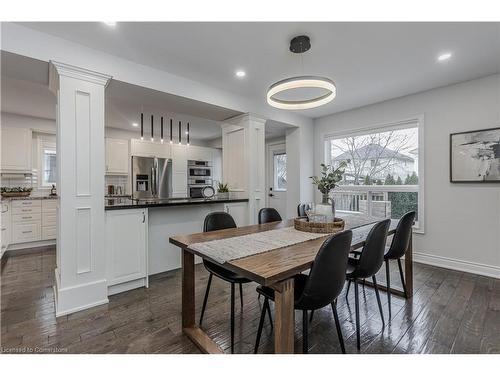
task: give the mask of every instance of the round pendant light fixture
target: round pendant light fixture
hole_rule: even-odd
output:
[[[270,86],[267,92],[267,101],[269,105],[277,108],[291,110],[299,110],[315,108],[328,103],[336,97],[336,88],[335,83],[330,79],[325,77],[306,75],[289,78],[279,81]],[[301,54],[307,51],[311,48],[310,40],[308,36],[303,35],[292,38],[290,45],[290,51],[294,53]],[[284,94],[298,89],[317,90],[321,90],[321,94],[312,98],[296,99],[279,98],[277,94]]]

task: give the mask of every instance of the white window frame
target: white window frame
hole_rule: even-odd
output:
[[[358,136],[373,133],[379,133],[387,131],[411,128],[416,124],[418,129],[418,171],[419,185],[393,185],[389,186],[383,185],[372,185],[368,186],[358,185],[338,186],[335,191],[360,191],[368,193],[367,212],[369,212],[371,197],[371,192],[395,191],[408,192],[418,192],[418,205],[419,219],[414,226],[414,232],[423,234],[425,230],[425,196],[424,147],[424,132],[425,122],[424,113],[408,118],[381,124],[374,124],[349,130],[330,133],[325,134],[323,139],[324,149],[323,159],[324,163],[330,163],[331,150],[329,141],[336,139],[352,136]]]

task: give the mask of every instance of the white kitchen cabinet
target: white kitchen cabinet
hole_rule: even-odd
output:
[[[223,176],[224,182],[228,184],[231,191],[240,192],[247,192],[247,175],[246,150],[247,148],[245,142],[245,128],[241,127],[235,127],[233,128],[223,129]]]
[[[112,294],[141,286],[147,286],[148,229],[148,214],[147,209],[127,209],[123,210],[110,210],[106,211],[105,233],[106,233],[106,270],[108,286],[108,294]],[[114,286],[118,287],[110,288]]]
[[[1,204],[1,245],[0,258],[1,258],[9,245],[11,240],[11,205],[9,201],[2,201]]]
[[[206,147],[196,146],[190,146],[189,145],[188,150],[187,160],[205,161],[209,161],[212,162],[213,160],[213,156],[212,152],[214,149]]]
[[[224,211],[228,213],[232,216],[235,221],[237,226],[239,227],[248,225],[248,202],[235,202],[233,203],[226,203],[224,206]]]
[[[7,127],[2,125],[1,133],[1,168],[2,172],[32,173],[32,132],[30,129]]]
[[[134,156],[157,157],[160,158],[171,158],[171,146],[169,143],[153,142],[144,140],[136,139],[131,139],[131,155]]]
[[[214,185],[214,187],[217,182],[223,182],[222,171],[222,150],[220,149],[214,149],[213,148],[212,153],[213,176]]]
[[[118,139],[106,138],[106,174],[123,175],[128,175],[129,171],[129,144],[128,140]]]
[[[41,200],[28,200],[13,200],[11,203],[12,210],[11,211],[11,222],[12,226],[11,233],[11,241],[13,244],[37,241],[41,240]]]
[[[57,210],[58,200],[42,200],[41,213],[41,221],[42,227],[41,234],[42,240],[49,240],[56,239],[57,235]]]
[[[175,198],[183,198],[188,196],[187,188],[187,157],[188,153],[187,149],[192,146],[180,145],[171,145],[172,157],[172,196]]]

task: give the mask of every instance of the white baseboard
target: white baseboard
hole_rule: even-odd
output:
[[[120,293],[130,290],[142,287],[147,287],[147,278],[143,278],[135,280],[134,280],[127,282],[110,286],[108,286],[108,296],[109,296]]]
[[[18,250],[30,249],[33,248],[49,246],[57,244],[55,239],[52,240],[42,240],[38,241],[21,243],[11,244],[7,247],[6,252],[11,252],[13,253]]]
[[[55,296],[56,317],[58,317],[100,305],[108,303],[109,301],[107,297],[107,280],[105,279],[65,288],[61,288],[58,272],[56,268],[55,273],[56,282],[54,286]]]
[[[413,252],[413,259],[415,262],[456,270],[500,279],[500,267],[483,264],[450,258],[434,255],[417,252]]]

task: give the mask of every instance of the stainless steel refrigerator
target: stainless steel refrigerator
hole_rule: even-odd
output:
[[[172,163],[171,159],[151,157],[132,156],[132,184],[133,198],[143,200],[165,199],[172,197]]]

